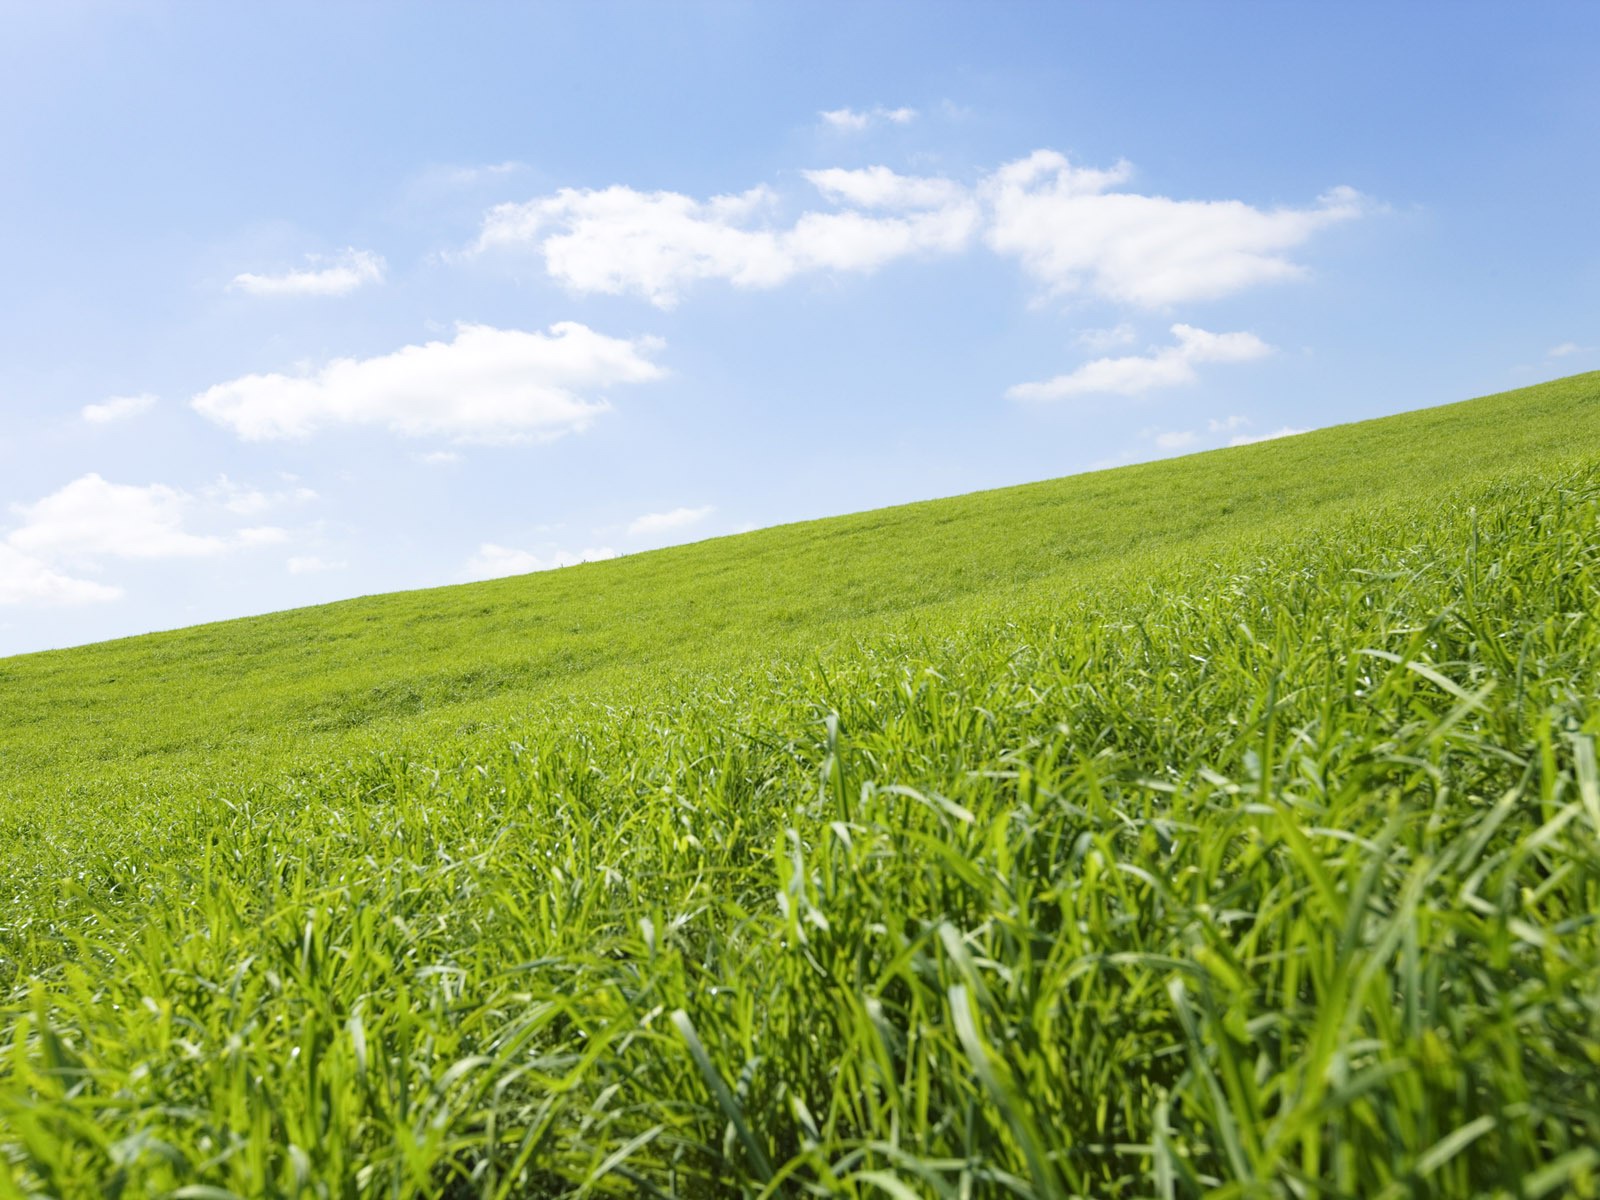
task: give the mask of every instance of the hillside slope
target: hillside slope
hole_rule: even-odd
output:
[[[381,596],[0,661],[0,795],[17,800],[44,785],[52,795],[204,775],[220,764],[236,780],[241,759],[254,767],[319,762],[369,730],[384,744],[411,728],[432,734],[499,722],[540,699],[636,695],[643,679],[722,671],[817,652],[851,637],[899,627],[930,606],[961,612],[1062,586],[1083,587],[1139,558],[1259,543],[1389,499],[1420,502],[1516,466],[1587,456],[1600,449],[1600,372],[1527,389],[1261,444],[739,535],[621,559],[502,580]]]
[[[0,1196],[239,1198],[783,1197],[1543,1197],[1600,1193],[1600,374],[1254,447],[745,536],[541,576],[352,603],[3,662],[7,799],[0,822]]]

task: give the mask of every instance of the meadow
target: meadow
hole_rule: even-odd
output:
[[[386,596],[0,662],[0,1197],[475,1197],[634,1196],[1552,1197],[1600,1195],[1600,373],[1501,395],[1236,449],[772,530],[517,579]]]

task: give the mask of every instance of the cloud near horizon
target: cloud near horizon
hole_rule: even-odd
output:
[[[645,514],[634,520],[627,526],[627,534],[637,536],[665,532],[697,524],[715,512],[714,506],[707,505],[699,507],[680,507],[666,512]]]
[[[1170,327],[1177,343],[1154,350],[1148,355],[1097,359],[1049,380],[1015,385],[1006,392],[1011,399],[1027,401],[1049,401],[1084,395],[1137,395],[1148,391],[1193,383],[1198,377],[1194,364],[1206,362],[1245,362],[1272,354],[1272,348],[1253,333],[1240,332],[1217,334],[1180,323]]]
[[[1231,447],[1235,447],[1292,437],[1311,431],[1307,429],[1284,426],[1276,430],[1261,435],[1243,435],[1232,438],[1227,444]]]
[[[576,322],[560,322],[543,334],[462,323],[452,340],[406,346],[394,352],[365,359],[341,358],[303,375],[253,374],[218,384],[193,397],[193,409],[248,441],[302,438],[323,429],[341,426],[380,426],[398,435],[412,437],[444,436],[458,442],[546,441],[583,430],[610,405],[592,393],[608,386],[656,381],[667,373],[648,357],[665,346],[659,338],[612,339]]]
[[[1160,310],[1181,302],[1214,299],[1262,284],[1305,277],[1306,269],[1287,256],[1319,230],[1369,212],[1370,203],[1351,187],[1334,187],[1309,207],[1262,210],[1239,200],[1179,200],[1125,189],[1133,170],[1125,161],[1105,169],[1078,167],[1057,151],[1042,150],[993,170],[973,185],[945,176],[907,176],[882,166],[809,170],[800,173],[832,210],[804,209],[788,220],[779,193],[764,185],[703,200],[671,191],[642,192],[621,184],[599,189],[567,188],[526,202],[497,205],[486,214],[471,253],[533,252],[542,258],[548,275],[577,293],[633,294],[670,309],[692,283],[718,279],[736,287],[771,288],[814,270],[868,272],[907,255],[957,254],[979,238],[994,254],[1015,260],[1050,295],[1081,293],[1137,309]]]
[[[251,526],[218,533],[196,533],[188,526],[192,518],[205,515],[206,500],[161,483],[140,486],[111,483],[96,473],[85,474],[34,503],[14,503],[9,507],[21,522],[0,540],[0,603],[85,603],[115,600],[123,594],[121,588],[63,574],[61,567],[97,570],[105,560],[162,560],[203,558],[252,547],[281,544],[289,539],[286,531],[276,526]],[[212,505],[214,510],[230,511],[226,502]],[[208,488],[207,499],[216,500]]]
[[[483,580],[523,574],[615,558],[618,552],[609,547],[588,548],[578,552],[555,550],[543,555],[524,550],[484,542],[466,566],[468,579]]]
[[[0,542],[0,605],[77,605],[108,602],[120,599],[124,591],[119,587],[73,577],[61,573],[39,558],[24,553],[5,542]]]
[[[1594,347],[1584,346],[1572,341],[1566,341],[1555,346],[1547,351],[1547,357],[1552,359],[1593,352]]]

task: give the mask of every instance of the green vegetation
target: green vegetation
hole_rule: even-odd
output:
[[[515,580],[387,597],[0,662],[0,989],[0,1197],[1024,1196],[1529,1197],[1600,1194],[1600,393],[1594,373],[1520,392],[1235,450],[788,528]]]

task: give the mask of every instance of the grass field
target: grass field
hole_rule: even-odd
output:
[[[1596,1196],[1600,1185],[1600,373],[1494,397],[1232,450],[780,529],[518,579],[363,600],[0,662],[0,1197],[1022,1196],[1231,1197]]]

